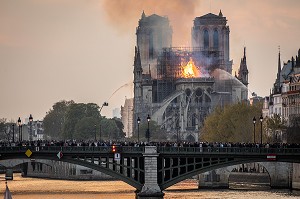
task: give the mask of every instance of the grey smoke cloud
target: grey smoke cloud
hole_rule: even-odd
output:
[[[193,0],[128,0],[104,0],[103,7],[105,11],[107,18],[111,24],[121,32],[124,31],[132,31],[137,26],[143,10],[144,10],[146,15],[148,16],[155,13],[162,16],[166,16],[169,18],[171,26],[173,27],[173,46],[189,46],[191,42],[190,41],[191,29],[193,20],[196,16],[195,10],[200,5],[199,1]]]

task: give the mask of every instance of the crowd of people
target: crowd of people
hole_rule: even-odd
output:
[[[27,146],[50,146],[73,147],[109,147],[113,145],[121,146],[142,147],[148,146],[167,147],[199,147],[208,148],[206,147],[213,148],[224,148],[228,147],[239,148],[300,148],[300,144],[294,143],[262,143],[264,144],[256,143],[245,143],[241,142],[239,143],[225,142],[227,143],[221,142],[188,142],[184,141],[178,142],[171,142],[167,141],[161,142],[149,142],[149,143],[141,141],[142,142],[122,141],[96,141],[92,140],[88,141],[80,140],[39,140],[29,141],[23,140],[25,141],[12,143],[13,142],[0,142],[0,147],[5,147],[9,146],[11,147],[18,146],[16,147]]]

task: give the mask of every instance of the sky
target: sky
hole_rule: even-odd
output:
[[[268,95],[276,78],[279,46],[282,62],[287,62],[291,57],[296,55],[300,46],[300,1],[295,0],[171,0],[45,0],[0,0],[0,118],[6,118],[10,121],[16,121],[20,116],[23,121],[31,114],[35,120],[42,120],[55,103],[62,100],[73,100],[78,103],[95,103],[100,106],[106,101],[110,105],[102,108],[101,114],[107,117],[112,117],[112,110],[121,107],[124,103],[125,99],[133,97],[133,59],[136,42],[135,30],[144,9],[146,15],[156,14],[168,17],[173,28],[173,47],[190,46],[191,40],[190,35],[194,18],[209,13],[218,14],[221,8],[223,15],[227,18],[230,29],[230,57],[233,61],[233,74],[239,66],[243,53],[244,46],[246,47],[247,61],[249,73],[249,90],[263,97]]]

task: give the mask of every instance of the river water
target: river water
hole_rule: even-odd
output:
[[[59,180],[32,178],[23,178],[18,174],[14,174],[14,180],[8,182],[8,186],[13,196],[13,199],[134,199],[135,195],[134,193],[135,189],[121,181],[81,181]],[[261,190],[217,190],[197,190],[197,180],[186,180],[171,187],[164,191],[165,195],[165,199],[289,199],[300,198],[300,194],[286,190],[273,190],[269,189]],[[0,191],[1,193],[0,198],[2,197],[5,190],[5,183],[4,176],[0,174]]]

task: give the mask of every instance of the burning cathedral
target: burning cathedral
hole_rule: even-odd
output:
[[[167,17],[163,17],[155,14],[148,16],[143,12],[136,29],[137,43],[135,48],[134,65],[134,93],[132,119],[132,132],[126,132],[128,136],[136,132],[138,118],[145,122],[148,115],[167,133],[167,137],[171,140],[175,140],[180,132],[180,140],[193,141],[198,141],[200,130],[206,116],[217,106],[223,106],[227,104],[236,103],[248,99],[248,71],[246,61],[246,54],[245,49],[238,73],[234,76],[231,75],[232,71],[232,63],[229,52],[229,36],[230,30],[227,24],[227,20],[221,12],[217,15],[210,13],[194,19],[193,26],[191,30],[192,47],[172,47],[172,30]]]

